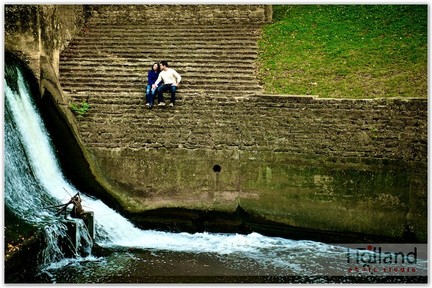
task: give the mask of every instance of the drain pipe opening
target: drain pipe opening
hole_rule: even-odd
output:
[[[221,171],[221,166],[217,164],[213,166],[213,171],[216,173],[220,173]]]

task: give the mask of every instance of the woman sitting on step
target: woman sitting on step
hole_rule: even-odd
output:
[[[148,82],[146,88],[146,105],[148,108],[152,108],[154,104],[153,104],[156,93],[156,89],[151,88],[153,85],[159,77],[160,69],[159,63],[154,63],[151,68],[148,72]]]

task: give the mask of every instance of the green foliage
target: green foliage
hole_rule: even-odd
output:
[[[69,107],[78,117],[81,117],[85,115],[89,109],[90,108],[89,104],[85,101],[83,101],[79,104],[73,103],[71,103]]]
[[[348,98],[403,97],[427,97],[427,5],[277,5],[273,7],[275,22],[264,27],[263,36],[259,43],[260,55],[259,75],[266,93],[287,94],[317,95],[321,97]]]

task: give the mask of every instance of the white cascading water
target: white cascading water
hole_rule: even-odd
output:
[[[18,91],[13,91],[8,85],[6,81],[4,86],[6,99],[5,112],[5,193],[4,197],[5,203],[13,213],[27,222],[35,225],[45,232],[45,247],[41,254],[41,266],[44,267],[65,257],[63,249],[59,246],[58,238],[68,239],[66,225],[59,221],[53,210],[46,208],[67,201],[68,191],[75,191],[63,178],[59,171],[58,164],[50,147],[49,139],[39,116],[34,108],[28,89],[21,73],[17,67],[17,83]],[[89,255],[93,245],[92,240],[82,220],[78,219],[69,219],[77,223],[78,243],[81,247],[72,248],[78,254],[80,248],[84,255]],[[74,247],[73,242],[65,244]]]
[[[70,196],[79,192],[63,176],[41,118],[38,113],[20,69],[16,68],[18,72],[17,80],[19,91],[13,91],[4,80],[5,100],[5,205],[20,218],[44,231],[47,235],[49,249],[43,251],[44,265],[52,265],[64,262],[64,256],[56,243],[57,236],[65,232],[65,227],[52,212],[44,207],[68,202]],[[292,271],[298,275],[335,273],[346,269],[346,248],[310,241],[298,241],[264,236],[254,233],[248,235],[201,233],[172,233],[138,229],[132,223],[97,199],[81,194],[83,205],[85,210],[94,212],[96,236],[94,242],[103,247],[129,247],[201,253],[205,252],[223,254],[234,253],[240,257],[244,257]],[[81,245],[90,246],[87,240]]]

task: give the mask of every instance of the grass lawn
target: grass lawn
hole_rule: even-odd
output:
[[[259,58],[258,76],[264,87],[265,94],[315,95],[325,98],[355,98],[360,99],[390,97],[416,97],[427,98],[427,5],[273,5],[273,23],[264,26],[262,38],[259,43]]]

